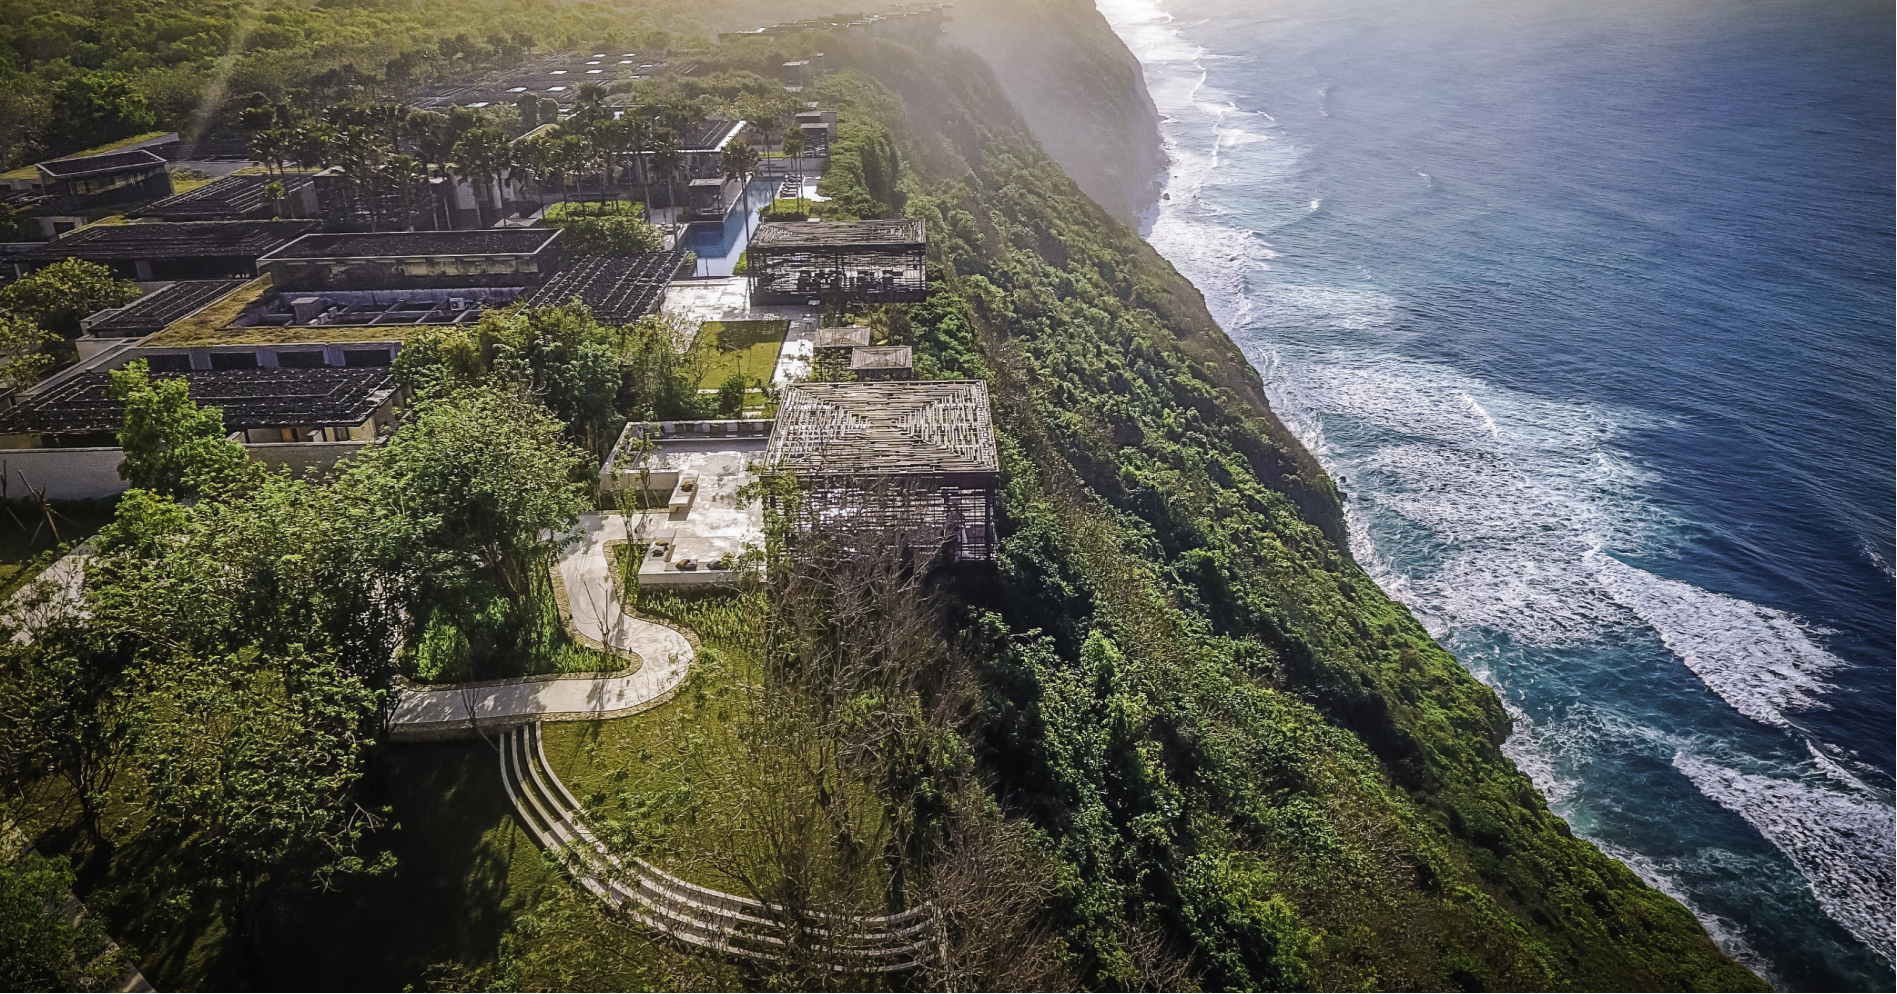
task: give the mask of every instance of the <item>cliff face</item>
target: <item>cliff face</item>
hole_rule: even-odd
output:
[[[1042,147],[1093,200],[1122,222],[1135,226],[1139,215],[1157,202],[1161,192],[1158,176],[1165,167],[1156,108],[1147,92],[1140,65],[1089,0],[961,0],[954,9],[948,41],[967,48],[981,56]]]
[[[963,632],[980,688],[968,745],[997,806],[1038,831],[1057,881],[1047,907],[1081,987],[1179,989],[1192,977],[1207,989],[1763,989],[1758,979],[1721,953],[1687,910],[1572,833],[1498,747],[1509,724],[1504,706],[1347,556],[1334,486],[1270,411],[1254,371],[1212,320],[1195,288],[1080,188],[1138,169],[1139,74],[1086,0],[964,0],[957,31],[985,56],[876,43],[837,45],[825,95],[847,119],[881,121],[902,150],[907,214],[929,222],[931,287],[927,302],[885,315],[891,342],[912,346],[925,377],[983,377],[992,390],[1004,475],[996,582],[970,609]],[[1041,147],[1061,143],[1078,183]],[[1140,203],[1122,183],[1117,204]]]

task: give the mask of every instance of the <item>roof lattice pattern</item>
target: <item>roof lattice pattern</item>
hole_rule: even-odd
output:
[[[982,381],[918,381],[881,383],[843,382],[804,383],[789,388],[781,405],[764,463],[772,470],[820,475],[993,474],[999,466],[986,386]]]

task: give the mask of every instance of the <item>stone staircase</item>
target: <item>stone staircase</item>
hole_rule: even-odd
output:
[[[543,847],[562,855],[570,873],[581,886],[644,925],[691,945],[758,961],[775,962],[800,949],[816,956],[837,973],[887,973],[911,970],[933,960],[939,953],[938,925],[933,907],[926,903],[890,916],[817,916],[795,923],[782,907],[698,886],[661,871],[640,859],[622,859],[609,851],[584,825],[580,805],[553,772],[545,757],[538,721],[508,729],[500,738],[502,780],[516,810]]]

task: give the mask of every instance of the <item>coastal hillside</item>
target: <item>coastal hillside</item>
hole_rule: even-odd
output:
[[[86,371],[117,420],[88,421],[129,487],[85,505],[41,493],[12,509],[89,527],[83,549],[70,529],[14,564],[27,580],[0,630],[0,982],[18,988],[102,987],[132,964],[162,990],[1762,990],[1685,908],[1573,833],[1502,751],[1508,713],[1351,559],[1342,492],[1272,411],[1259,378],[1198,292],[1130,226],[1161,160],[1137,65],[1084,0],[976,0],[947,42],[938,7],[717,39],[764,3],[283,3],[257,25],[203,3],[197,20],[101,5],[95,18],[53,16],[39,0],[12,42],[11,94],[60,82],[10,155],[125,140],[151,126],[251,145],[258,225],[334,224],[216,302],[164,323],[123,365]],[[313,472],[273,468],[238,441],[240,397],[193,394],[193,371],[258,383],[356,383],[375,403],[332,420],[349,432]],[[402,291],[441,319],[362,345],[311,313],[303,279],[377,309],[413,250],[534,284]],[[6,287],[8,322],[143,299],[106,265],[56,260]],[[319,218],[285,215],[291,184],[321,174],[345,183]],[[153,221],[89,225],[66,246],[181,230]],[[234,358],[189,367],[214,332]],[[420,110],[417,82],[455,94]]]
[[[1158,177],[1166,167],[1155,108],[1146,90],[1139,64],[1094,7],[1085,0],[972,0],[957,5],[947,39],[980,55],[1041,146],[1093,201],[1124,223],[1131,224],[1160,197]]]
[[[1759,979],[1719,951],[1687,910],[1572,833],[1499,749],[1510,728],[1501,704],[1354,565],[1345,549],[1336,489],[1270,412],[1256,375],[1210,318],[1192,285],[1083,193],[1040,148],[985,68],[954,49],[922,57],[890,45],[856,48],[858,113],[880,116],[904,138],[908,214],[928,219],[937,260],[930,303],[894,325],[938,374],[990,376],[1000,400],[1008,475],[1000,593],[970,626],[983,643],[983,704],[973,741],[999,803],[1043,832],[1058,862],[1058,913],[1086,984],[1130,987],[1169,954],[1206,987],[1500,989],[1760,989]]]

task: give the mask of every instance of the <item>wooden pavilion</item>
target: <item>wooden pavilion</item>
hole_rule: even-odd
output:
[[[996,499],[999,463],[987,390],[984,381],[808,382],[789,387],[780,405],[763,464],[764,475],[791,475],[797,479],[801,497],[794,509],[800,531],[823,529],[840,535],[897,536],[913,550],[938,553],[951,562],[992,562],[996,544]]]

